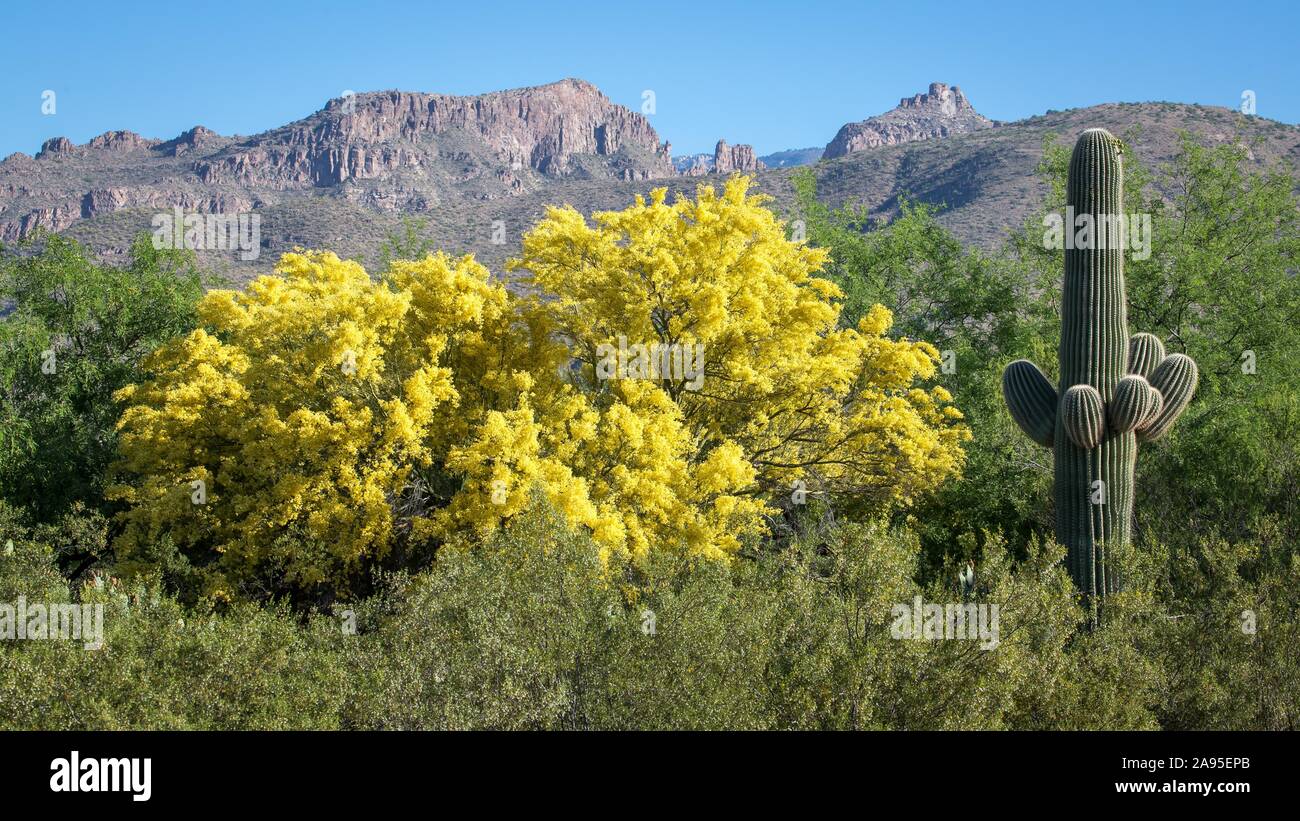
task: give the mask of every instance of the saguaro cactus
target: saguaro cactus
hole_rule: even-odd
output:
[[[1040,369],[1026,359],[1013,362],[1003,372],[1003,392],[1011,415],[1031,440],[1054,449],[1056,536],[1068,548],[1068,567],[1078,588],[1089,598],[1117,591],[1122,580],[1110,560],[1111,549],[1130,540],[1137,444],[1164,436],[1191,399],[1199,376],[1194,361],[1182,354],[1166,355],[1162,341],[1147,332],[1128,336],[1123,258],[1125,248],[1121,143],[1103,129],[1089,129],[1080,136],[1071,155],[1067,188],[1067,215],[1074,214],[1079,235],[1066,246],[1059,351],[1059,388],[1054,388]],[[1066,232],[1077,229],[1067,222]]]

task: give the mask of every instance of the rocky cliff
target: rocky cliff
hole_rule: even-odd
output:
[[[595,86],[580,80],[570,79],[543,86],[465,97],[392,91],[354,95],[333,100],[318,114],[267,134],[248,145],[238,145],[196,165],[196,173],[204,183],[339,185],[349,180],[381,177],[400,169],[420,169],[429,158],[421,146],[445,135],[480,140],[504,166],[515,173],[526,168],[547,176],[566,177],[579,169],[576,158],[586,155],[611,161],[611,176],[627,180],[650,179],[673,174],[667,148],[644,117],[610,101]],[[618,162],[619,157],[638,154],[643,162]]]

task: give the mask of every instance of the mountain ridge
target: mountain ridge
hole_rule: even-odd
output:
[[[109,131],[79,146],[61,136],[46,141],[34,159],[18,152],[0,161],[0,241],[19,240],[38,228],[59,231],[82,219],[129,207],[180,207],[205,212],[254,209],[276,200],[280,193],[373,182],[365,192],[350,192],[380,210],[424,211],[447,198],[495,198],[519,193],[551,177],[588,176],[635,180],[672,176],[671,145],[661,140],[644,116],[612,102],[592,84],[571,78],[548,84],[466,97],[398,91],[370,92],[329,100],[323,108],[294,122],[247,137],[225,137],[199,125],[170,140],[149,139],[128,131]],[[87,191],[85,179],[97,178]]]
[[[791,213],[795,164],[764,168],[750,146],[718,143],[709,168],[675,168],[669,141],[660,138],[645,117],[611,102],[590,83],[571,80],[469,98],[390,91],[336,98],[308,117],[251,137],[224,136],[198,125],[167,141],[121,131],[107,132],[79,147],[60,137],[46,141],[37,159],[20,153],[0,161],[0,239],[9,243],[40,228],[66,232],[110,257],[125,254],[133,235],[150,229],[151,216],[177,208],[202,213],[260,213],[262,254],[251,264],[219,252],[202,252],[205,262],[227,267],[236,281],[268,270],[281,253],[298,246],[329,248],[372,264],[386,235],[398,232],[406,214],[426,219],[429,241],[452,252],[474,252],[496,269],[517,247],[518,236],[552,204],[571,204],[583,212],[623,207],[655,186],[690,195],[698,184],[737,170],[752,174],[779,212]],[[1107,104],[927,136],[924,128],[896,135],[896,142],[861,146],[810,164],[824,202],[861,202],[882,220],[894,214],[902,197],[945,206],[938,219],[964,240],[988,246],[1024,221],[1044,192],[1034,172],[1048,133],[1070,140],[1078,131],[1101,125],[1130,140],[1140,158],[1150,164],[1170,160],[1181,130],[1207,141],[1254,140],[1257,161],[1287,160],[1300,165],[1300,128],[1216,107],[1165,103]],[[920,113],[914,123],[933,124],[935,104],[946,117],[934,84],[926,94],[903,99],[900,108]],[[963,110],[955,86],[946,89],[955,110]]]

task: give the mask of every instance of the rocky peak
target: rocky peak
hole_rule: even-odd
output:
[[[153,147],[159,144],[158,140],[147,139],[133,132],[119,130],[106,132],[93,138],[82,148],[86,150],[116,152],[129,151]],[[77,152],[77,146],[65,137],[56,137],[45,141],[35,159],[40,159],[60,155],[69,155]]]
[[[909,98],[901,98],[898,109],[932,110],[936,111],[941,115],[954,116],[961,112],[974,112],[973,108],[958,86],[949,86],[943,83],[930,83],[928,92],[915,95]]]
[[[930,84],[927,92],[903,98],[895,109],[863,121],[844,125],[823,152],[826,158],[834,158],[868,148],[936,138],[992,127],[997,124],[977,113],[959,87],[936,82]]]
[[[680,174],[687,176],[702,176],[709,173],[730,173],[735,172],[752,173],[767,168],[758,158],[752,146],[747,144],[730,145],[721,138],[716,145],[713,155],[701,154],[678,158],[675,164]]]
[[[51,156],[68,154],[73,150],[74,145],[68,138],[59,136],[52,138],[44,142],[40,150],[36,155],[36,159],[43,159]]]
[[[715,147],[714,160],[714,172],[719,173],[744,172],[753,172],[764,168],[763,164],[759,162],[752,146],[747,144],[740,144],[730,147],[725,140],[719,140]]]
[[[197,125],[173,139],[160,144],[156,147],[163,153],[169,156],[179,156],[197,151],[204,148],[213,146],[223,139],[217,133],[201,125]]]
[[[147,139],[133,132],[119,130],[106,132],[91,139],[87,144],[87,148],[94,150],[117,151],[128,151],[152,147],[160,141]]]

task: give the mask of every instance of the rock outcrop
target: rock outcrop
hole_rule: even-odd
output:
[[[71,153],[75,146],[68,138],[60,136],[46,140],[37,154],[36,159],[40,160],[55,156],[64,155]]]
[[[17,220],[0,224],[0,240],[11,242],[24,238],[38,230],[57,232],[69,227],[81,217],[80,208],[71,206],[37,207]]]
[[[714,161],[714,173],[751,172],[761,170],[766,167],[757,159],[755,151],[751,145],[741,144],[730,146],[723,140],[719,140],[715,148]]]
[[[928,92],[901,99],[898,107],[884,114],[843,126],[832,141],[826,146],[823,158],[834,158],[865,149],[943,137],[995,126],[995,122],[977,113],[957,85],[950,87],[943,83],[931,83]]]
[[[173,139],[158,145],[158,150],[169,156],[179,156],[203,151],[205,149],[215,147],[223,140],[217,133],[203,126],[199,125],[185,132]]]
[[[724,140],[718,140],[713,155],[700,154],[679,158],[676,164],[679,173],[686,176],[701,176],[711,173],[721,173],[726,174],[736,172],[751,173],[766,169],[765,165],[758,159],[752,146],[746,144],[730,145]]]
[[[129,151],[149,148],[158,144],[159,140],[149,140],[131,131],[110,131],[93,138],[88,142],[86,147],[91,150],[108,151]]]

